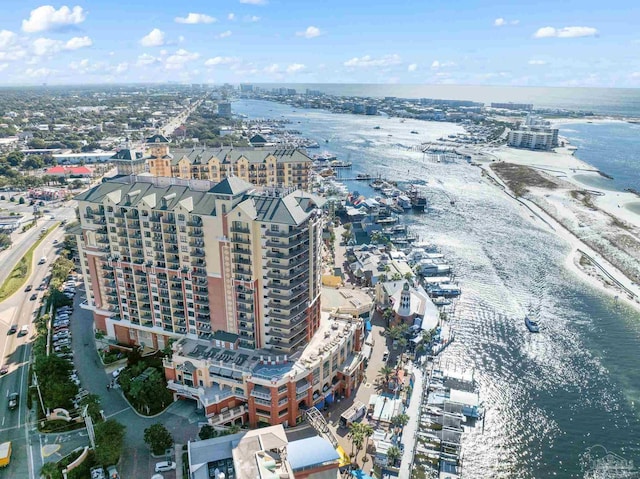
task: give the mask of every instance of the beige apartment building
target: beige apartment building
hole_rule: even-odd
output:
[[[177,149],[170,152],[168,140],[159,134],[147,139],[147,166],[151,175],[192,179],[208,180],[216,183],[233,176],[258,186],[283,187],[292,187],[305,190],[308,188],[309,176],[312,160],[302,150],[279,148],[258,148],[246,147]]]
[[[120,343],[162,349],[172,337],[211,340],[218,331],[238,336],[237,346],[248,349],[268,348],[275,355],[291,355],[310,341],[320,322],[320,257],[323,199],[298,190],[260,189],[234,176],[215,184],[209,181],[129,175],[103,183],[77,196],[80,223],[77,237],[87,295],[86,308],[93,311],[96,328]]]

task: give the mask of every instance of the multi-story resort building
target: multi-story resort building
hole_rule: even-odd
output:
[[[549,150],[558,145],[558,129],[542,126],[523,126],[516,130],[509,131],[508,136],[508,145],[512,147]]]
[[[125,176],[106,181],[77,197],[81,225],[77,236],[87,295],[86,308],[93,311],[95,328],[121,344],[161,349],[172,343],[173,357],[165,361],[165,374],[176,397],[195,399],[212,421],[284,424],[296,424],[305,408],[333,398],[333,394],[348,395],[361,379],[363,325],[361,319],[320,319],[322,199],[299,190],[267,188],[259,189],[237,177],[229,177],[217,184],[208,181],[146,176]]]
[[[302,150],[290,148],[262,148],[242,147],[177,149],[171,152],[168,141],[159,134],[147,139],[148,156],[147,160],[149,173],[154,176],[168,176],[186,179],[202,179],[218,183],[228,177],[234,176],[258,186],[291,187],[307,190],[312,160]]]

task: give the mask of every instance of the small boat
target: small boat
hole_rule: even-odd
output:
[[[418,131],[413,130],[409,133],[414,134],[419,134]]]
[[[525,315],[525,324],[530,332],[534,333],[538,333],[539,331],[539,327],[538,323],[527,315],[526,317]]]
[[[376,130],[380,130],[382,128],[380,126],[376,126],[372,129]]]

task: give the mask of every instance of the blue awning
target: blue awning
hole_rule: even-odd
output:
[[[331,392],[325,395],[325,401],[327,405],[332,404],[334,400],[334,396],[333,392]]]
[[[365,323],[365,330],[368,332],[370,332],[372,329],[371,323],[368,319]]]

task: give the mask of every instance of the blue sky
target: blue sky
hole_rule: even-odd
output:
[[[331,0],[317,1],[297,0],[226,0],[181,2],[161,0],[96,0],[51,4],[21,0],[2,0],[0,20],[0,84],[49,84],[182,81],[191,82],[239,82],[485,84],[510,85],[640,87],[640,1],[546,1],[526,2],[454,0],[393,1]]]

